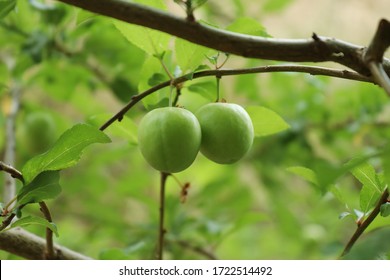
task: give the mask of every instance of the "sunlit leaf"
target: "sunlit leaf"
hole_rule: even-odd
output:
[[[115,20],[114,24],[116,27],[128,41],[150,55],[160,55],[165,52],[168,47],[168,44],[171,37],[165,33],[154,30],[136,25],[130,24]],[[139,0],[133,1],[145,5],[147,5],[153,8],[164,10],[166,9],[164,2],[160,0]]]
[[[369,162],[364,162],[355,167],[351,170],[351,172],[362,184],[367,186],[374,191],[380,193],[382,188],[373,166],[368,163]],[[361,159],[354,159],[349,162],[351,163],[352,161],[352,163]]]
[[[349,212],[344,212],[339,215],[339,219],[341,220],[349,216],[351,216],[353,215]]]
[[[91,144],[96,143],[106,143],[110,142],[109,137],[93,126],[85,124],[77,124],[62,134],[60,138],[54,143],[53,147],[46,152],[31,159],[24,165],[22,171],[26,184],[29,184],[36,176],[42,172],[52,170],[61,170],[75,165],[79,160],[84,149]]]
[[[15,8],[16,4],[16,0],[1,0],[0,3],[0,19],[4,18],[6,16]]]
[[[134,121],[125,115],[120,122],[116,121],[109,126],[109,127],[105,129],[106,134],[111,136],[116,136],[123,139],[127,140],[131,144],[138,144],[137,135],[137,125],[133,122]],[[88,119],[88,123],[89,123],[97,127],[99,127],[112,117],[112,115],[106,114],[100,114],[92,116]]]
[[[10,229],[12,228],[21,227],[25,227],[31,225],[40,225],[48,228],[57,236],[55,237],[59,237],[57,226],[53,223],[49,222],[45,219],[40,217],[34,216],[28,216],[20,219],[11,224]]]
[[[351,171],[355,178],[359,180],[363,185],[362,189],[360,193],[360,205],[362,212],[366,213],[374,206],[377,200],[380,196],[382,192],[383,187],[378,176],[375,171],[374,167],[366,161],[362,163],[358,163],[362,160],[359,158],[350,161],[347,165],[357,163],[358,165],[352,168]]]
[[[206,55],[211,51],[208,48],[198,45],[192,43],[182,39],[176,37],[175,44],[175,52],[177,63],[180,67],[183,72],[187,74],[187,71],[193,71],[197,69],[202,63],[206,58]]]
[[[227,30],[238,33],[256,36],[266,37],[270,37],[270,36],[266,31],[265,27],[263,26],[257,21],[251,18],[246,17],[243,17],[236,19],[232,24],[227,27]]]
[[[361,209],[364,213],[368,213],[370,209],[374,207],[381,194],[380,192],[377,192],[370,187],[364,184],[360,192],[360,205]]]
[[[266,136],[278,133],[287,129],[290,127],[283,119],[282,117],[275,112],[267,108],[259,106],[250,106],[246,108],[246,109],[251,118],[254,128],[255,136],[258,137]]]
[[[315,184],[313,185],[318,185],[318,179],[316,173],[312,170],[308,168],[300,166],[295,166],[285,169],[288,171],[301,177],[309,182]]]
[[[164,80],[165,81],[169,81],[169,78],[165,72],[161,64],[157,59],[153,57],[149,57],[149,58],[145,60],[144,64],[141,71],[140,80],[138,86],[138,90],[140,93],[145,91],[151,88],[151,84],[157,84]],[[168,106],[168,100],[170,91],[169,87],[165,87],[167,88],[162,89],[157,92],[155,92],[142,99],[142,102],[147,109],[150,110],[156,107],[163,106]]]
[[[61,187],[59,183],[60,176],[59,175],[59,171],[47,171],[41,173],[33,179],[33,181],[26,185],[21,188],[17,196],[18,200],[17,201],[19,205],[30,203],[35,203],[54,198],[61,192]]]

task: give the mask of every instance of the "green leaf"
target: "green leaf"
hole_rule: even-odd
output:
[[[57,236],[55,237],[59,237],[57,226],[53,223],[48,222],[46,219],[40,217],[28,216],[18,220],[11,224],[10,228],[8,229],[19,227],[24,227],[35,224],[38,225],[40,225],[48,228]]]
[[[180,67],[183,73],[187,73],[189,71],[193,71],[197,69],[202,63],[205,59],[207,55],[211,50],[205,47],[198,45],[192,43],[182,39],[176,37],[175,44],[175,52],[177,63]]]
[[[381,193],[379,193],[374,190],[370,187],[366,185],[363,185],[362,189],[360,192],[360,205],[362,212],[367,213],[368,213],[370,209],[374,207],[377,201],[381,195]]]
[[[150,55],[159,56],[167,50],[168,46],[171,36],[165,33],[154,30],[136,25],[130,24],[115,20],[114,24],[116,27],[128,41]],[[134,2],[150,6],[154,8],[162,10],[166,10],[164,2],[160,0],[139,0]]]
[[[150,55],[159,55],[167,49],[169,41],[169,36],[161,32],[138,26],[118,21],[114,21],[115,26],[128,41]]]
[[[18,205],[21,205],[31,203],[37,203],[49,199],[56,197],[61,191],[61,187],[59,184],[60,175],[59,177],[59,171],[47,171],[41,173],[35,177],[33,181],[26,185],[22,187],[18,193],[17,197]]]
[[[316,173],[312,170],[308,168],[300,166],[295,166],[285,169],[288,171],[301,177],[311,183],[312,183],[317,186],[319,185],[318,180]]]
[[[190,91],[198,94],[210,101],[215,101],[217,98],[217,90],[215,80],[210,80],[208,81],[204,81],[200,82],[196,81],[189,83],[188,90]]]
[[[141,71],[140,80],[138,86],[138,90],[140,93],[151,88],[150,83],[158,82],[156,81],[158,80],[162,81],[164,76],[166,81],[170,80],[164,71],[161,64],[157,59],[153,57],[149,57],[149,58],[145,60],[144,64]],[[147,109],[150,110],[157,107],[163,106],[167,106],[169,102],[168,101],[170,90],[169,86],[158,91],[153,93],[142,99],[142,102]]]
[[[23,176],[27,185],[39,174],[45,171],[54,170],[61,170],[75,165],[79,160],[82,154],[83,149],[94,143],[109,143],[110,141],[109,137],[93,126],[85,124],[77,124],[70,129],[64,132],[51,149],[50,149],[45,153],[37,156],[29,160],[24,166],[22,170]]]
[[[382,192],[383,187],[378,176],[375,171],[374,167],[365,161],[352,168],[350,172],[352,173],[355,178],[359,180],[363,185],[362,189],[360,193],[360,205],[362,212],[366,213],[374,206],[377,200],[380,196]],[[351,164],[353,165],[361,161],[361,158],[357,158],[350,161],[347,165]]]
[[[385,202],[387,203],[382,204],[380,208],[380,212],[381,216],[386,217],[390,215],[390,202]]]
[[[12,11],[13,11],[16,5],[16,0],[1,0],[0,3],[0,19],[4,18],[6,16]]]
[[[152,87],[167,81],[167,79],[165,75],[161,73],[154,73],[148,80],[148,84],[151,88]]]
[[[365,185],[374,191],[381,193],[381,189],[382,189],[381,185],[375,171],[374,167],[367,162],[363,162],[357,166],[352,169],[351,172],[354,176],[357,179],[364,185]],[[360,159],[352,159],[348,164],[360,161]]]
[[[131,144],[135,145],[138,143],[137,134],[137,125],[133,122],[134,121],[125,115],[120,122],[116,121],[109,126],[105,131],[107,134],[119,137],[120,138],[125,139]],[[100,114],[92,116],[88,119],[88,123],[97,127],[99,127],[109,119],[113,116],[109,114]]]
[[[283,118],[273,111],[267,108],[259,106],[250,106],[246,108],[246,109],[252,120],[254,128],[255,136],[258,137],[266,136],[278,133],[287,129],[290,127],[283,119]]]
[[[265,27],[263,26],[257,21],[251,18],[247,17],[241,17],[236,20],[230,25],[227,28],[227,30],[238,33],[256,36],[267,37],[271,37],[266,31]]]
[[[280,11],[287,7],[292,1],[293,0],[269,0],[265,2],[263,6],[263,10],[266,12],[273,12]]]

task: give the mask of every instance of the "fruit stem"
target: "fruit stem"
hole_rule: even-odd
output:
[[[172,95],[174,86],[172,85],[170,86],[169,101],[169,107],[172,107],[173,105],[173,100]]]
[[[216,89],[217,95],[216,93],[217,99],[216,97],[216,102],[219,102],[220,98],[220,84],[221,76],[217,75],[216,75]]]
[[[159,213],[160,217],[159,222],[159,230],[157,246],[157,252],[156,257],[158,260],[162,260],[163,258],[164,236],[166,231],[165,232],[164,225],[165,204],[165,189],[166,181],[168,177],[170,174],[169,173],[161,172],[160,183],[160,202]]]

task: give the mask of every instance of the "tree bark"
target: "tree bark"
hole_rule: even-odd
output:
[[[6,251],[26,259],[39,260],[45,259],[46,249],[46,243],[45,239],[39,237],[23,229],[19,228],[15,228],[4,232],[0,232],[0,250]],[[92,259],[88,257],[64,247],[55,244],[54,249],[56,252],[57,259],[62,260],[85,260]]]
[[[370,75],[370,71],[363,59],[364,47],[356,45],[336,39],[318,36],[314,33],[311,39],[282,39],[258,37],[240,34],[227,31],[175,16],[163,11],[146,6],[120,0],[96,0],[92,1],[76,0],[57,0],[65,3],[99,14],[130,23],[161,31],[176,36],[194,43],[224,52],[237,55],[244,57],[289,62],[323,62],[332,61],[348,67],[364,75]],[[390,76],[390,59],[383,59],[384,71]],[[390,35],[390,29],[386,31]]]

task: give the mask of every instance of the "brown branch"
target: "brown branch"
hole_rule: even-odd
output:
[[[384,19],[382,19],[379,24],[376,32],[369,46],[364,53],[363,59],[371,73],[372,76],[375,82],[381,86],[387,93],[390,97],[390,83],[389,72],[386,72],[382,64],[383,62],[383,57],[385,52],[390,45],[390,22]]]
[[[173,242],[175,242],[179,245],[184,248],[192,251],[206,257],[207,259],[214,260],[218,260],[218,258],[211,252],[199,246],[192,245],[190,242],[182,240],[176,240]]]
[[[316,35],[309,39],[284,39],[268,38],[252,36],[231,32],[216,28],[196,22],[189,21],[185,18],[178,17],[157,9],[134,3],[121,0],[96,0],[92,1],[76,0],[58,0],[60,1],[92,12],[120,20],[125,22],[142,26],[161,31],[186,40],[196,44],[201,45],[223,52],[246,57],[279,61],[300,62],[323,62],[330,61],[338,63],[348,67],[364,75],[366,75],[370,73],[362,58],[363,47],[332,38],[318,36]],[[384,58],[383,62],[386,73],[390,74],[390,60]]]
[[[386,50],[390,45],[390,23],[387,19],[382,19],[379,23],[378,27],[374,36],[370,44],[366,50],[364,54],[364,61],[365,63],[369,63],[371,61],[381,62],[383,61],[383,57]]]
[[[11,213],[5,220],[3,220],[1,225],[0,226],[0,233],[10,225],[12,221],[15,217],[16,215],[15,213]]]
[[[262,73],[283,72],[290,72],[307,73],[313,75],[317,75],[330,76],[345,79],[373,83],[372,79],[355,72],[344,70],[339,70],[322,67],[298,65],[272,65],[268,66],[263,66],[251,68],[235,69],[225,69],[209,70],[197,72],[192,75],[189,74],[181,76],[175,79],[166,81],[159,84],[137,95],[133,96],[130,102],[126,105],[117,113],[99,128],[103,131],[113,123],[118,120],[120,121],[126,113],[128,111],[141,100],[147,96],[163,88],[170,86],[176,86],[184,82],[203,77],[216,76],[220,77],[225,76]]]
[[[386,72],[384,71],[383,66],[381,63],[374,61],[372,61],[368,63],[368,67],[370,70],[373,78],[376,82],[379,85],[384,89],[389,96],[390,96],[390,79]]]
[[[4,163],[5,162],[0,161],[0,171],[3,171],[11,175],[12,178],[15,178],[19,180],[23,183],[24,183],[24,179],[21,172],[13,167],[9,165]]]
[[[165,206],[165,189],[166,181],[169,175],[169,173],[161,172],[160,187],[160,196],[159,217],[159,229],[157,247],[156,257],[159,261],[163,259],[164,237],[166,231],[164,227]]]
[[[367,218],[359,225],[349,241],[346,245],[344,249],[339,258],[341,258],[347,254],[351,249],[360,236],[361,236],[366,229],[373,221],[380,212],[380,209],[381,205],[387,202],[389,195],[389,191],[387,187],[385,190],[378,201],[375,207]]]
[[[48,259],[55,259],[57,258],[54,251],[53,238],[53,231],[49,228],[47,226],[46,231],[46,243],[45,258]],[[45,202],[41,201],[43,202],[39,202],[41,212],[42,212],[46,220],[50,223],[52,223],[52,219],[50,211]]]
[[[45,259],[46,245],[46,240],[35,235],[23,229],[19,228],[15,228],[0,233],[0,250],[2,250],[16,255],[26,259],[41,260]],[[91,258],[73,251],[67,248],[58,245],[54,245],[54,250],[56,251],[56,255],[57,259],[64,260],[87,260]]]

